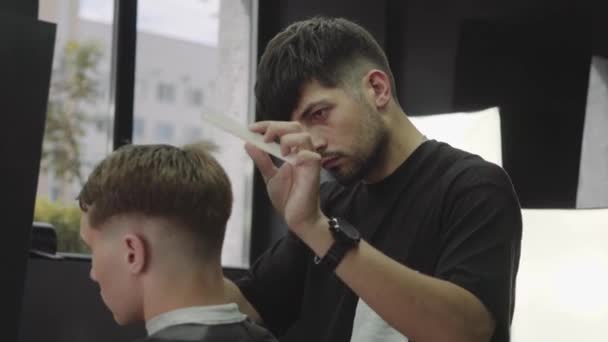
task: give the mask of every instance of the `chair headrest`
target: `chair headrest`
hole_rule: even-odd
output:
[[[46,222],[42,222],[34,221],[33,224],[30,249],[30,254],[35,256],[51,258],[55,258],[57,250],[57,235],[54,226]]]

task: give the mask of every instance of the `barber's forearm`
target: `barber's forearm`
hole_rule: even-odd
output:
[[[480,301],[467,290],[448,282],[421,274],[389,258],[364,241],[362,241],[357,249],[348,253],[337,268],[336,273],[347,285],[389,324],[411,340],[419,342],[432,341],[465,341],[470,342],[481,341],[485,342],[490,340],[494,329],[494,323],[489,313]],[[325,222],[319,222],[318,227],[304,230],[300,237],[318,255],[324,255],[333,241]]]

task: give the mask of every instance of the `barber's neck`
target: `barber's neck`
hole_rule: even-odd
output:
[[[381,152],[377,165],[372,168],[365,179],[365,183],[375,183],[380,181],[392,174],[395,170],[407,160],[410,156],[426,139],[424,135],[416,128],[399,106],[393,105],[393,109],[384,115],[385,124],[388,130],[388,134],[385,148]]]
[[[185,267],[181,267],[177,270],[168,271],[164,270],[155,270],[150,272],[149,276],[144,279],[142,283],[143,309],[144,318],[146,321],[160,314],[186,307],[219,305],[228,303],[224,290],[224,279],[220,265],[215,265],[212,267],[206,266],[189,270]]]

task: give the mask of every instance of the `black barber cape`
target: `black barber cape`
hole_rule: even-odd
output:
[[[216,325],[194,324],[184,324],[171,326],[159,331],[152,335],[138,342],[276,342],[277,340],[266,330],[246,319],[245,321],[237,323]]]

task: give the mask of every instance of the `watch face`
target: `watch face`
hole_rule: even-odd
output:
[[[358,241],[361,237],[359,231],[349,223],[344,220],[337,220],[338,224],[337,223],[337,227],[332,227],[335,232],[340,235],[341,235],[348,240],[353,240]]]
[[[358,230],[356,229],[351,225],[347,223],[343,224],[342,223],[341,227],[344,233],[351,239],[357,240],[360,239],[360,234]]]

